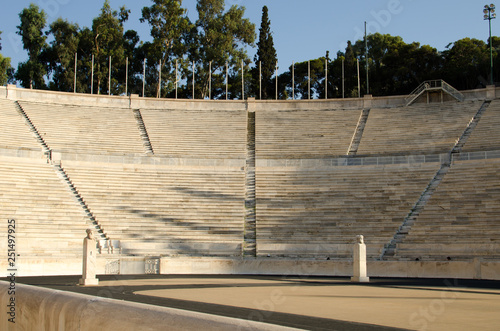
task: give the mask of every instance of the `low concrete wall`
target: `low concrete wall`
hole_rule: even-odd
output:
[[[328,260],[281,258],[228,258],[206,257],[161,257],[158,273],[169,275],[201,274],[214,275],[290,275],[306,277],[311,276],[352,277],[352,262],[348,260]],[[467,261],[368,261],[368,277],[407,278],[448,278],[500,280],[500,261],[475,259]],[[82,275],[82,263],[81,259],[72,259],[39,259],[19,260],[17,276],[25,276]],[[114,255],[97,256],[97,275],[110,274],[135,275],[146,274],[146,263],[147,257],[133,257]],[[6,261],[0,261],[0,277],[6,277],[8,267]]]
[[[163,257],[160,263],[160,274],[235,274],[266,275],[292,275],[305,277],[310,276],[331,276],[348,277],[352,276],[352,261],[332,260],[283,259],[269,258],[247,259],[194,258],[175,258]],[[427,278],[449,278],[472,279],[500,280],[500,262],[494,261],[475,260],[471,261],[367,261],[368,277]]]
[[[192,110],[243,110],[248,109],[252,111],[301,110],[324,110],[347,109],[382,108],[400,107],[405,105],[407,95],[380,97],[374,97],[367,95],[361,98],[294,100],[270,100],[262,101],[251,98],[245,101],[237,100],[206,100],[141,98],[137,95],[125,96],[112,96],[91,94],[59,92],[18,88],[14,85],[9,85],[0,88],[0,98],[4,97],[11,100],[20,100],[64,104],[132,109],[169,109]],[[491,87],[481,89],[461,91],[467,100],[477,100],[492,99],[500,97],[500,88]],[[446,96],[442,101],[454,100],[450,97]],[[427,98],[423,97],[419,102],[426,102]]]
[[[15,293],[9,293],[10,284],[0,280],[0,306],[5,308],[0,315],[0,330],[42,331],[47,330],[63,330],[67,331],[80,330],[173,330],[294,330],[289,328],[257,322],[243,320],[175,309],[109,299],[19,284],[15,285]],[[7,320],[12,316],[6,313],[10,309],[8,306],[12,299],[15,298],[15,324]]]
[[[99,155],[95,154],[71,153],[52,151],[52,160],[56,162],[60,161],[64,162],[68,161],[73,163],[78,162],[105,163],[110,164],[133,164],[150,165],[173,166],[193,167],[216,168],[239,168],[244,167],[246,163],[246,159],[213,159],[207,158],[203,159],[191,158],[177,158],[150,156],[110,155],[103,154]]]

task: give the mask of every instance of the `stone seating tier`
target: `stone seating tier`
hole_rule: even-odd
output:
[[[16,109],[16,106],[14,102],[10,100],[0,99],[0,116],[2,125],[2,129],[0,131],[0,148],[17,149],[23,149],[40,151],[41,147],[37,142],[34,136],[30,133],[29,128],[25,123],[24,119]]]
[[[155,153],[157,155],[174,157],[213,158],[226,159],[231,158],[244,159],[246,155],[246,142],[247,116],[246,111],[229,111],[163,110],[141,110],[142,117]]]
[[[58,258],[75,257],[81,256],[81,240],[88,225],[84,212],[72,198],[68,190],[59,179],[50,165],[43,160],[1,157],[0,162],[0,213],[2,219],[16,219],[16,251],[20,259],[33,256]],[[0,244],[3,250],[7,242],[5,231]]]
[[[256,188],[257,198],[257,240],[258,254],[276,256],[290,255],[295,256],[308,256],[320,254],[326,256],[347,256],[350,248],[346,245],[352,242],[356,235],[365,234],[369,258],[374,258],[379,254],[384,244],[390,240],[438,168],[438,164],[423,164],[414,166],[362,166],[340,167],[336,169],[317,169],[306,171],[284,168],[280,169],[256,168],[257,180]],[[335,253],[322,248],[330,245],[340,245]]]
[[[20,101],[19,103],[49,147],[53,150],[58,151],[94,154],[111,154],[115,155],[132,154],[144,154],[145,150],[141,140],[140,132],[132,111],[128,109],[90,107]]]
[[[456,259],[472,258],[476,256],[493,257],[500,257],[500,252],[498,248],[500,244],[500,226],[498,215],[500,215],[500,207],[498,203],[500,199],[500,160],[496,159],[489,160],[469,161],[456,161],[445,178],[416,220],[411,230],[402,243],[397,244],[396,258],[404,260],[411,260],[422,257],[439,259],[444,256]]]
[[[206,255],[214,254],[221,255],[239,255],[243,236],[244,204],[244,172],[239,168],[225,169],[186,168],[178,167],[137,165],[130,167],[118,167],[104,164],[63,162],[63,167],[95,216],[109,237],[120,238],[123,254],[138,254],[144,251],[144,243],[156,249],[159,255],[179,254],[180,250],[187,254],[199,254],[202,247],[213,247],[206,250]],[[226,252],[219,247],[227,247]]]
[[[264,111],[256,113],[256,159],[286,159],[328,157],[346,155],[348,150],[362,110],[296,110],[294,111]]]
[[[500,132],[498,129],[500,126],[500,100],[493,100],[488,108],[487,108],[477,126],[472,133],[462,151],[469,152],[500,150]]]
[[[244,233],[245,205],[245,170],[239,167],[152,166],[137,164],[102,164],[91,162],[73,162],[64,160],[62,166],[96,218],[111,239],[119,239],[123,254],[135,255],[157,255],[228,256],[241,254]],[[256,193],[257,255],[324,258],[351,258],[354,236],[364,233],[369,260],[379,257],[383,247],[389,242],[440,166],[436,163],[407,165],[355,166],[328,168],[256,167]],[[498,223],[499,208],[499,160],[456,162],[421,214],[402,243],[397,243],[396,260],[488,257],[498,258],[500,231]],[[19,228],[19,251],[21,256],[64,257],[81,256],[81,241],[87,227],[87,217],[53,169],[43,160],[0,157],[0,211],[4,218],[17,218]],[[477,101],[436,105],[415,105],[407,108],[371,109],[357,155],[398,155],[444,153],[449,151],[481,104]],[[36,103],[21,101],[23,108],[49,146],[56,151],[87,154],[134,155],[146,153],[133,110]],[[154,153],[161,157],[212,159],[246,159],[247,112],[243,110],[208,111],[192,110],[145,110],[140,110]],[[256,159],[306,159],[345,155],[351,141],[361,110],[305,110],[269,111],[256,112]],[[0,148],[41,150],[12,101],[0,100],[0,114],[6,123],[4,132],[0,133]],[[500,103],[493,101],[465,146],[466,150],[500,149],[500,137],[496,136]]]
[[[468,123],[477,112],[483,103],[479,101],[467,101],[459,103],[432,104],[428,105],[417,104],[407,107],[402,107],[387,109],[371,109],[358,150],[358,155],[403,155],[435,154],[449,152],[466,127]]]

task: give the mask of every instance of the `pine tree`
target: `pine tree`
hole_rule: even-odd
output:
[[[259,40],[257,44],[258,48],[257,53],[255,57],[256,67],[255,83],[257,94],[259,94],[259,63],[261,64],[262,72],[262,98],[266,99],[271,95],[273,90],[272,77],[275,72],[277,61],[277,54],[274,45],[272,34],[270,28],[270,23],[267,6],[264,6],[262,10],[262,18],[260,30]]]

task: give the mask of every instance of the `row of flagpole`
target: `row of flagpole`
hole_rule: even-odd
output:
[[[325,59],[325,99],[328,99],[328,59]],[[108,82],[108,95],[111,95],[111,87],[112,59],[110,55],[109,59]],[[158,72],[159,77],[158,81],[157,98],[160,98],[161,94],[161,73],[162,63],[159,59]],[[292,100],[295,100],[295,63],[292,61]],[[311,99],[311,70],[310,61],[308,61],[308,99]],[[192,67],[192,98],[195,99],[195,63],[193,60]],[[259,99],[262,99],[262,66],[259,60]],[[360,63],[358,58],[357,65],[358,97],[361,98],[360,71]],[[342,98],[345,98],[345,75],[344,60],[342,60]],[[244,60],[241,61],[242,85],[242,99],[246,98],[244,89],[245,85],[244,76]],[[177,90],[178,88],[178,60],[176,60],[175,73],[175,98],[178,98]],[[212,63],[210,60],[209,65],[209,83],[208,96],[211,100],[212,67]],[[146,58],[143,61],[143,77],[142,96],[145,97]],[[92,55],[91,82],[91,95],[94,91],[93,85],[94,83],[94,55]],[[226,100],[228,100],[228,76],[229,69],[227,61],[225,66],[226,72],[225,78],[226,96]],[[126,72],[125,95],[128,95],[128,74],[129,60],[127,56],[126,61]],[[75,53],[74,93],[76,93],[77,79],[77,53]],[[276,94],[274,99],[278,100],[278,64],[276,64],[275,73]]]

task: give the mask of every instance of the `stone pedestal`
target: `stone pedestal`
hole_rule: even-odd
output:
[[[92,237],[92,232],[89,228],[87,231],[88,236],[84,239],[83,244],[83,270],[82,277],[79,281],[79,285],[87,286],[94,285],[98,285],[99,280],[96,277],[96,257],[97,253],[96,246],[96,240]]]
[[[367,277],[366,249],[366,245],[365,245],[363,236],[359,235],[357,238],[357,242],[354,246],[353,257],[353,277],[351,277],[351,282],[369,282],[369,277]]]

